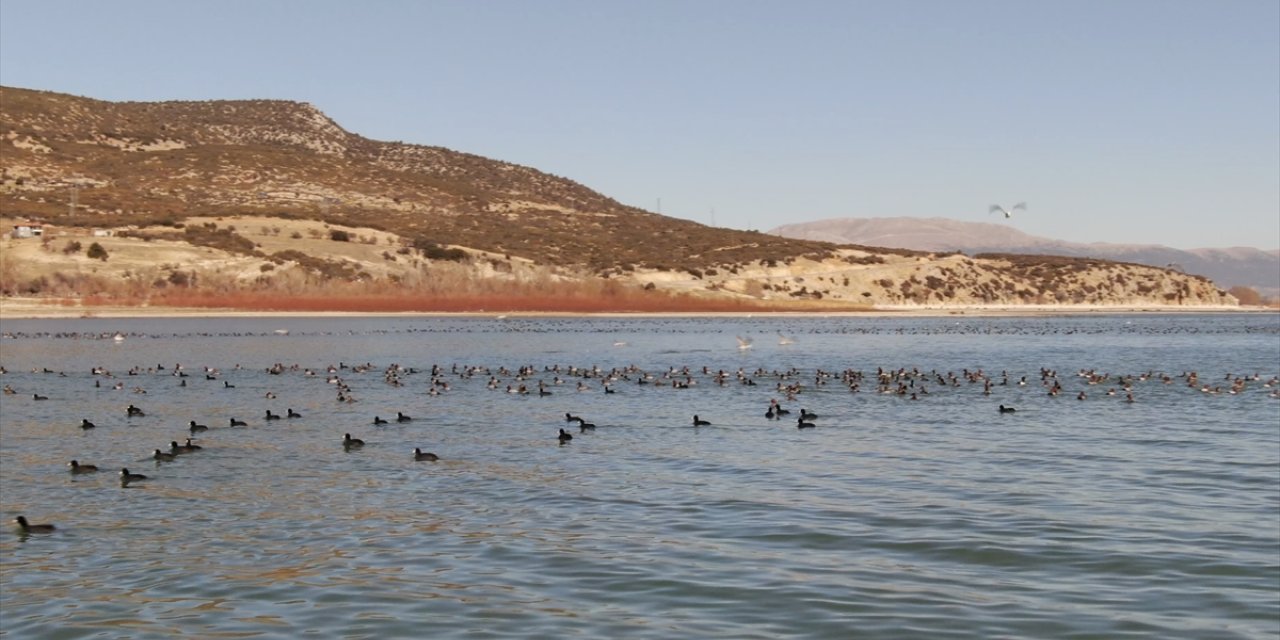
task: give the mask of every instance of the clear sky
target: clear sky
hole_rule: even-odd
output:
[[[1179,248],[1242,246],[1280,248],[1280,0],[361,0],[0,0],[0,84],[113,100],[284,99],[311,102],[348,131],[374,139],[442,146],[537,168],[584,184],[628,205],[725,227],[766,231],[781,224],[839,217],[910,216],[997,222],[987,206],[1027,201],[1028,211],[1006,222],[1026,232],[1064,240],[1163,244]]]

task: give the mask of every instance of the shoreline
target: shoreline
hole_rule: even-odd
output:
[[[359,311],[266,311],[220,308],[154,306],[90,306],[50,304],[30,299],[0,299],[0,320],[188,318],[257,318],[343,317],[672,317],[834,316],[849,317],[944,317],[948,316],[999,317],[1115,314],[1263,313],[1280,313],[1280,309],[1269,307],[1249,307],[1218,305],[1188,306],[1094,305],[974,305],[885,306],[862,310],[732,311],[689,311],[685,312],[617,311],[589,312],[561,311],[399,311],[381,312]]]

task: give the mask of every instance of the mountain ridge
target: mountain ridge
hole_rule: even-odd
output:
[[[245,291],[271,295],[331,292],[440,293],[440,281],[494,284],[545,281],[607,282],[635,288],[735,300],[834,305],[1096,304],[1231,305],[1236,301],[1207,280],[1166,269],[1088,259],[1006,256],[980,260],[902,249],[790,239],[760,232],[715,228],[624,205],[577,182],[528,167],[440,147],[371,140],[345,130],[312,104],[278,100],[110,102],[44,91],[0,86],[0,210],[15,226],[21,220],[42,222],[48,232],[37,241],[5,239],[6,253],[21,258],[0,264],[0,286],[6,293],[84,295],[103,291],[143,299],[175,292]]]
[[[729,245],[761,245],[790,256],[825,249],[813,243],[799,243],[756,232],[716,230],[623,205],[576,182],[524,166],[439,147],[375,141],[347,132],[308,103],[272,100],[140,102],[107,102],[55,93],[0,87],[5,139],[13,146],[5,152],[3,205],[7,211],[41,218],[65,218],[65,204],[14,197],[67,189],[77,179],[79,210],[85,213],[112,213],[120,223],[145,223],[193,215],[284,212],[294,215],[326,216],[336,222],[397,226],[408,234],[440,235],[442,241],[497,252],[513,252],[553,264],[579,264],[598,270],[630,264],[660,265],[671,248],[695,257]],[[519,223],[522,233],[510,233],[510,226],[477,224],[489,215]],[[583,243],[582,228],[597,233],[601,243]],[[613,254],[600,251],[598,245],[611,247]],[[672,228],[682,232],[672,243]]]
[[[1025,253],[1097,258],[1162,267],[1175,265],[1183,271],[1208,277],[1223,287],[1248,286],[1270,297],[1280,296],[1280,249],[1266,250],[1250,247],[1179,249],[1156,244],[1117,243],[1103,242],[1083,243],[1059,240],[1032,235],[1004,224],[962,221],[946,218],[870,217],[866,218],[836,218],[784,225],[769,230],[771,234],[807,240],[894,247],[913,250],[941,252],[956,251],[974,255],[985,253]]]

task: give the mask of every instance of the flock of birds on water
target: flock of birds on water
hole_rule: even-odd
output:
[[[322,379],[335,390],[336,401],[347,405],[358,401],[346,378],[381,371],[383,384],[404,388],[412,375],[427,373],[426,393],[431,396],[453,393],[455,384],[480,379],[490,392],[523,395],[549,396],[559,391],[616,393],[622,385],[657,388],[685,389],[700,385],[768,385],[769,393],[795,403],[805,390],[837,384],[856,394],[865,391],[915,401],[931,394],[967,385],[981,385],[982,395],[990,397],[996,387],[1039,385],[1048,396],[1068,395],[1084,401],[1093,393],[1135,403],[1134,387],[1144,383],[1181,386],[1201,393],[1237,395],[1259,388],[1273,398],[1280,399],[1280,376],[1265,378],[1260,374],[1229,374],[1210,381],[1192,370],[1173,375],[1154,371],[1121,375],[1081,369],[1075,376],[1082,387],[1075,393],[1068,391],[1055,370],[1041,369],[1037,380],[964,368],[960,373],[913,368],[829,371],[821,369],[754,370],[675,367],[656,373],[632,365],[608,369],[562,365],[505,367],[437,365],[422,370],[397,364],[379,367],[371,363],[356,365],[341,363],[319,369],[275,363],[264,372],[271,375],[294,375]],[[193,419],[188,420],[183,444],[171,439],[167,449],[154,449],[150,457],[158,466],[205,449],[194,441],[214,429]],[[802,407],[795,416],[774,396],[763,413],[765,420],[793,420],[797,429],[816,429],[820,416]],[[167,376],[178,378],[177,387],[187,387],[189,375],[182,364],[130,368],[122,377],[135,381]],[[128,391],[141,396],[148,391],[140,384],[129,384],[101,366],[91,370],[95,388]],[[54,524],[33,524],[20,514],[14,521],[21,534],[55,532]],[[204,384],[236,389],[218,368],[202,367]],[[566,411],[564,420],[581,434],[595,431],[598,425]],[[122,466],[118,474],[122,487],[153,479]],[[414,418],[398,410],[394,418],[374,415],[372,426],[411,423]],[[302,414],[288,407],[283,415],[267,409],[261,419],[263,423],[302,418]],[[99,466],[74,459],[66,464],[71,475],[98,473]],[[348,452],[361,450],[366,441],[347,432],[337,446]],[[414,462],[436,462],[442,458],[417,446],[411,454]],[[124,420],[146,417],[146,411],[132,402],[124,410]],[[226,429],[250,427],[250,421],[226,415]],[[575,435],[561,426],[556,437],[561,446],[570,443]],[[693,428],[712,426],[712,422],[695,413],[689,424]],[[737,336],[739,350],[752,349],[752,338]],[[7,383],[2,390],[6,397],[19,396],[22,392]],[[98,428],[91,419],[83,418],[79,426],[84,432]],[[1000,415],[1016,413],[1016,407],[1000,404],[995,408]],[[66,373],[43,368],[31,373],[66,377]],[[794,338],[778,332],[779,345],[794,344]],[[32,402],[50,401],[49,396],[30,392]],[[266,391],[266,400],[277,400],[275,392]],[[9,372],[0,366],[0,375]]]
[[[276,331],[201,331],[179,332],[104,331],[2,331],[0,337],[4,340],[62,340],[85,341],[168,340],[278,337],[285,335],[295,338],[315,337],[466,334],[505,333],[596,333],[617,327],[665,334],[706,333],[709,327],[719,332],[722,319],[682,318],[676,321],[659,318],[618,320],[603,318],[586,320],[579,318],[515,317],[497,316],[483,321],[438,319],[407,321],[404,326],[341,330],[291,330],[285,334]],[[1212,335],[1218,333],[1259,333],[1280,335],[1280,324],[1264,321],[1243,327],[1196,323],[1182,325],[1165,322],[1151,323],[1129,320],[1120,325],[1085,318],[1078,322],[1063,322],[1061,317],[1040,324],[1025,318],[963,317],[958,313],[943,324],[931,319],[898,318],[890,325],[876,322],[850,323],[846,317],[832,319],[812,318],[807,320],[811,333],[863,336],[926,336],[949,335],[1066,336],[1127,334],[1168,336],[1185,335]]]

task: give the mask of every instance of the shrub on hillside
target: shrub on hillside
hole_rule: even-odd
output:
[[[233,253],[249,255],[260,255],[252,241],[227,229],[218,229],[214,223],[207,223],[203,225],[185,227],[183,233],[184,239],[191,244],[210,247]]]
[[[89,246],[86,255],[92,259],[98,259],[104,261],[108,260],[109,254],[99,243],[95,242]]]
[[[456,248],[447,249],[432,241],[422,237],[414,238],[413,247],[421,252],[424,257],[433,260],[440,260],[458,262],[464,261],[469,255],[463,250]]]
[[[1228,293],[1236,298],[1241,305],[1259,305],[1263,304],[1263,300],[1260,294],[1252,288],[1245,286],[1234,286],[1229,289]]]

